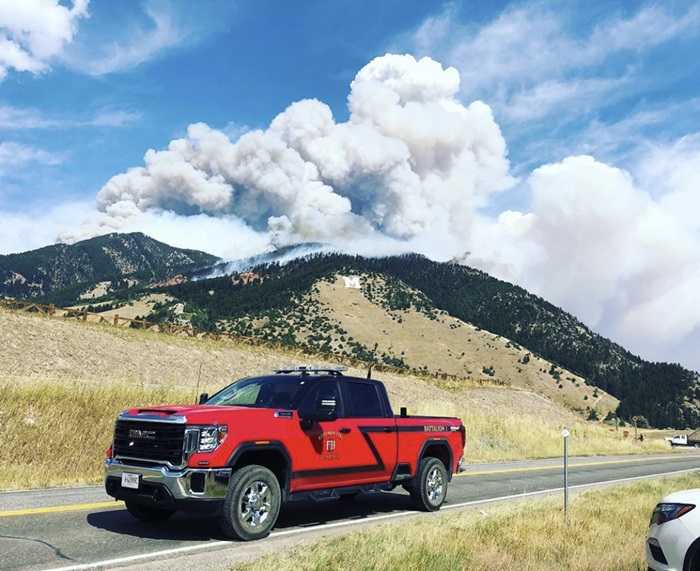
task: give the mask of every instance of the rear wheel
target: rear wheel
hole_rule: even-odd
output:
[[[220,520],[222,531],[228,536],[246,541],[258,539],[267,536],[275,523],[279,514],[281,503],[281,490],[276,476],[267,468],[259,465],[250,465],[239,469],[231,476]]]
[[[411,498],[415,507],[423,511],[436,511],[440,508],[446,497],[448,480],[446,470],[444,465],[439,459],[432,457],[426,457],[420,461],[413,485],[410,490]]]
[[[133,517],[141,521],[148,522],[154,522],[163,521],[171,517],[175,512],[175,510],[164,509],[151,506],[146,506],[127,501],[125,503],[128,511]]]

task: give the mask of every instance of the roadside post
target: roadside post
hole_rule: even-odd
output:
[[[570,432],[565,427],[561,433],[564,439],[564,509],[565,521],[569,520],[568,519],[568,437],[570,436]]]

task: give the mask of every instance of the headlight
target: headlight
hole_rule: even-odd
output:
[[[659,525],[671,520],[676,519],[684,515],[694,509],[696,506],[692,504],[674,503],[659,503],[654,509],[650,523],[650,525],[655,523]]]
[[[186,450],[190,453],[195,452],[207,453],[216,450],[225,440],[228,432],[227,425],[217,425],[208,426],[192,427],[188,429]]]

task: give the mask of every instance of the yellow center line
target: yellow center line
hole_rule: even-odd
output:
[[[44,514],[105,508],[123,508],[123,502],[119,501],[110,501],[106,502],[84,504],[13,510],[0,511],[0,517],[5,517]],[[463,472],[455,475],[455,477],[463,477],[483,475],[512,473],[557,470],[563,469],[563,464],[548,466],[521,467],[468,472]],[[616,464],[645,462],[651,460],[648,458],[634,458],[632,459],[612,460],[572,464],[569,465],[570,468]],[[687,458],[687,456],[681,455],[655,457],[654,460],[675,460]]]
[[[558,465],[546,466],[523,467],[489,470],[468,472],[464,472],[454,475],[460,477],[508,473],[554,470],[560,470],[564,468],[563,463]],[[569,468],[606,465],[615,464],[632,463],[647,462],[651,458],[633,458],[635,459],[613,460],[569,464]],[[688,456],[677,455],[672,456],[656,457],[652,460],[671,460],[686,459]]]
[[[123,502],[118,502],[114,501],[86,504],[59,506],[16,510],[0,511],[0,517],[4,517],[28,515],[42,514],[63,512],[84,510],[110,507],[114,508],[119,507],[119,508],[123,507]]]

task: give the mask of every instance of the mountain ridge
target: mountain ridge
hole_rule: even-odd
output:
[[[38,300],[64,304],[95,288],[102,282],[117,282],[111,289],[115,290],[170,277],[174,274],[190,272],[205,266],[210,266],[220,261],[218,257],[194,250],[175,248],[151,238],[142,233],[121,234],[113,233],[72,244],[57,244],[18,254],[0,255],[0,295],[22,299],[34,298]]]

